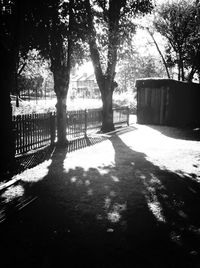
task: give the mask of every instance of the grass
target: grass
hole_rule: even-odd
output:
[[[56,98],[53,99],[41,100],[20,101],[19,106],[20,107],[16,107],[16,104],[14,100],[12,103],[13,115],[31,114],[34,113],[42,113],[55,112],[56,110]],[[92,109],[101,108],[102,106],[102,101],[99,99],[88,99],[78,98],[73,100],[69,99],[68,98],[67,105],[67,109],[70,110],[75,110]],[[134,96],[127,93],[122,93],[124,94],[114,94],[113,99],[113,106],[116,107],[129,106],[131,112],[135,114],[136,108],[136,100]]]

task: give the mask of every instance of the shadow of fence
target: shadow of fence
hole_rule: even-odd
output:
[[[29,153],[20,155],[16,157],[17,170],[14,172],[18,173],[23,171],[26,169],[31,168],[37,165],[50,158],[55,148],[54,147],[54,146],[49,145]]]
[[[41,148],[36,151],[21,155],[16,157],[17,167],[17,168],[14,173],[16,174],[33,167],[43,162],[44,161],[50,159],[55,149],[55,146],[50,145],[43,148]],[[90,146],[94,145],[103,141],[107,139],[106,135],[97,135],[93,136],[87,136],[69,141],[69,143],[67,149],[67,153],[69,153]]]
[[[104,135],[96,135],[95,137],[91,136],[87,136],[74,140],[70,141],[67,149],[67,153],[69,153],[77,150],[82,149],[86,147],[94,145],[103,141],[107,139],[108,138]]]
[[[0,176],[4,182],[9,181],[9,179],[18,174],[26,170],[34,167],[38,165],[46,160],[49,160],[52,156],[56,146],[51,144],[49,144],[41,148],[36,149],[24,154],[16,155],[16,164],[12,171],[10,173],[6,174],[0,174]],[[108,135],[100,133],[92,133],[85,136],[79,137],[75,139],[69,141],[67,149],[67,153],[70,153],[84,148],[90,146],[94,145],[103,141],[111,137]],[[120,134],[131,131],[136,128],[132,127],[128,127],[124,128],[121,126],[117,128],[117,132]]]

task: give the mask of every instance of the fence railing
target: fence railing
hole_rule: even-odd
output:
[[[85,109],[87,110],[72,111],[68,111],[67,128],[66,133],[68,140],[78,137],[82,136],[83,134],[86,135],[89,130],[96,129],[100,128],[102,123],[102,110],[100,109]],[[113,111],[113,121],[115,125],[124,123],[129,124],[129,108],[127,107],[123,107],[121,108],[114,108]]]
[[[31,150],[39,148],[46,145],[47,144],[53,142],[55,138],[55,114],[51,113],[42,113],[40,114],[32,114],[13,116],[13,125],[15,137],[15,142],[16,154],[20,154],[25,153]]]
[[[129,113],[130,115],[129,107],[123,107],[119,108],[114,108],[113,111],[113,120],[114,124],[118,124],[127,123],[128,126],[129,124]]]
[[[83,134],[86,135],[88,130],[89,130],[101,127],[102,117],[102,113],[101,109],[85,109],[87,110],[72,111],[68,111],[67,122],[67,127],[66,134],[68,139],[71,139],[82,136]]]
[[[16,154],[21,154],[26,153],[31,150],[39,148],[48,144],[54,143],[56,136],[56,118],[55,113],[32,114],[13,116],[13,125],[15,134],[15,138]],[[102,121],[102,109],[88,109],[90,110],[68,111],[67,114],[67,127],[66,131],[67,139],[70,140],[87,134],[88,131],[92,129],[96,129],[100,128]],[[121,124],[125,123],[129,124],[129,111],[127,107],[122,108],[117,108],[113,109],[113,118],[114,124]]]

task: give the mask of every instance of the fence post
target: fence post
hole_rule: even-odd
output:
[[[55,113],[50,113],[50,129],[51,141],[51,145],[53,145],[55,140],[55,129],[56,131],[55,124]]]
[[[130,111],[129,106],[127,106],[127,124],[129,127],[129,117]]]
[[[85,123],[84,121],[85,125],[85,133],[84,133],[86,138],[87,134],[87,109],[85,109],[85,117],[84,115]]]

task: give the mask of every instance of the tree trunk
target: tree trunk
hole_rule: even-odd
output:
[[[57,145],[60,146],[66,146],[68,143],[66,136],[67,119],[66,102],[66,97],[61,97],[57,96],[57,102],[56,106],[57,110]]]
[[[184,67],[182,55],[182,52],[179,47],[179,51],[177,52],[178,58],[177,56],[178,62],[178,80],[180,81],[184,81],[185,79],[184,71]]]
[[[185,81],[184,67],[183,60],[181,56],[180,62],[181,76],[181,80],[184,81]]]
[[[0,108],[1,114],[1,120],[0,118],[1,129],[0,134],[1,132],[0,138],[1,158],[1,173],[5,173],[10,172],[15,169],[15,148],[14,131],[12,123],[12,109],[10,101],[10,96],[9,91],[6,90],[8,89],[4,87],[4,89],[9,93],[4,95],[4,97],[1,97],[1,110]],[[6,178],[0,177],[4,180]],[[2,89],[3,92],[3,88],[0,89]]]
[[[90,53],[91,59],[93,63],[96,80],[100,90],[103,104],[102,119],[102,125],[101,130],[104,132],[114,131],[112,98],[115,85],[117,84],[114,81],[115,75],[115,71],[117,60],[117,52],[119,44],[119,25],[121,4],[120,1],[109,1],[108,32],[108,40],[107,63],[107,69],[103,72],[102,64],[100,55],[100,51],[96,41],[97,37],[97,33],[94,24],[94,16],[92,12],[90,0],[86,0],[85,5],[87,13],[87,20],[89,32],[90,32],[89,37],[89,43]]]
[[[105,133],[106,132],[112,131],[116,128],[114,128],[113,117],[113,104],[112,99],[113,95],[113,91],[110,86],[110,89],[106,88],[101,89],[102,100],[103,104],[102,117],[102,124],[101,131]]]
[[[180,63],[178,61],[178,81],[180,81],[181,74]]]
[[[11,92],[15,91],[15,81],[16,66],[18,65],[19,55],[19,50],[21,39],[22,22],[24,17],[24,11],[22,1],[14,1],[17,3],[14,3],[15,7],[11,11],[10,19],[12,20],[13,27],[7,36],[3,33],[2,37],[2,41],[0,51],[1,51],[0,56],[1,64],[3,67],[1,71],[0,84],[1,82],[1,94],[0,111],[1,117],[0,121],[1,129],[0,134],[1,162],[1,169],[2,173],[11,173],[16,170],[15,151],[15,135],[18,134],[14,132],[12,118],[12,108],[10,96]],[[5,176],[1,178],[5,181]]]
[[[3,109],[1,108],[1,118],[0,122],[1,126],[0,144],[1,152],[1,161],[2,173],[9,172],[10,172],[15,169],[15,148],[14,131],[12,123],[12,109],[10,101],[10,97],[9,94],[5,94],[4,98],[1,98],[1,107],[4,107]],[[6,178],[1,178],[4,179]]]
[[[68,141],[66,136],[67,118],[67,114],[66,103],[70,80],[71,62],[73,52],[72,29],[73,7],[73,1],[69,1],[69,20],[67,42],[67,47],[66,44],[66,40],[63,38],[62,31],[58,31],[57,27],[60,23],[60,20],[58,10],[57,9],[57,3],[53,9],[52,24],[52,31],[50,36],[51,42],[51,56],[50,54],[51,62],[51,70],[53,74],[54,80],[54,90],[56,94],[57,98],[57,102],[56,106],[57,112],[57,146],[64,147],[68,145]]]
[[[54,79],[54,88],[57,98],[57,102],[56,106],[57,112],[57,145],[60,146],[66,146],[68,143],[66,136],[67,117],[66,110],[66,103],[67,95],[69,84],[69,70],[64,66],[60,68],[60,70],[53,71]]]
[[[167,75],[167,77],[170,79],[171,78],[169,72],[167,64],[163,55],[156,40],[155,39],[153,33],[148,29],[150,28],[146,28],[150,35],[157,49],[157,50],[160,55],[166,71]]]
[[[8,53],[4,51],[1,56],[1,63],[3,67],[1,74],[0,80],[1,86],[1,91],[0,112],[1,115],[0,120],[1,129],[0,134],[1,161],[1,175],[10,172],[15,169],[15,143],[13,126],[12,121],[12,109],[10,95],[11,90],[14,83],[14,66],[13,61],[12,53]],[[5,177],[0,176],[0,179],[5,180]]]
[[[193,66],[195,65],[193,65],[191,70],[187,78],[188,83],[189,82],[192,82],[194,75],[196,71],[195,67]]]

